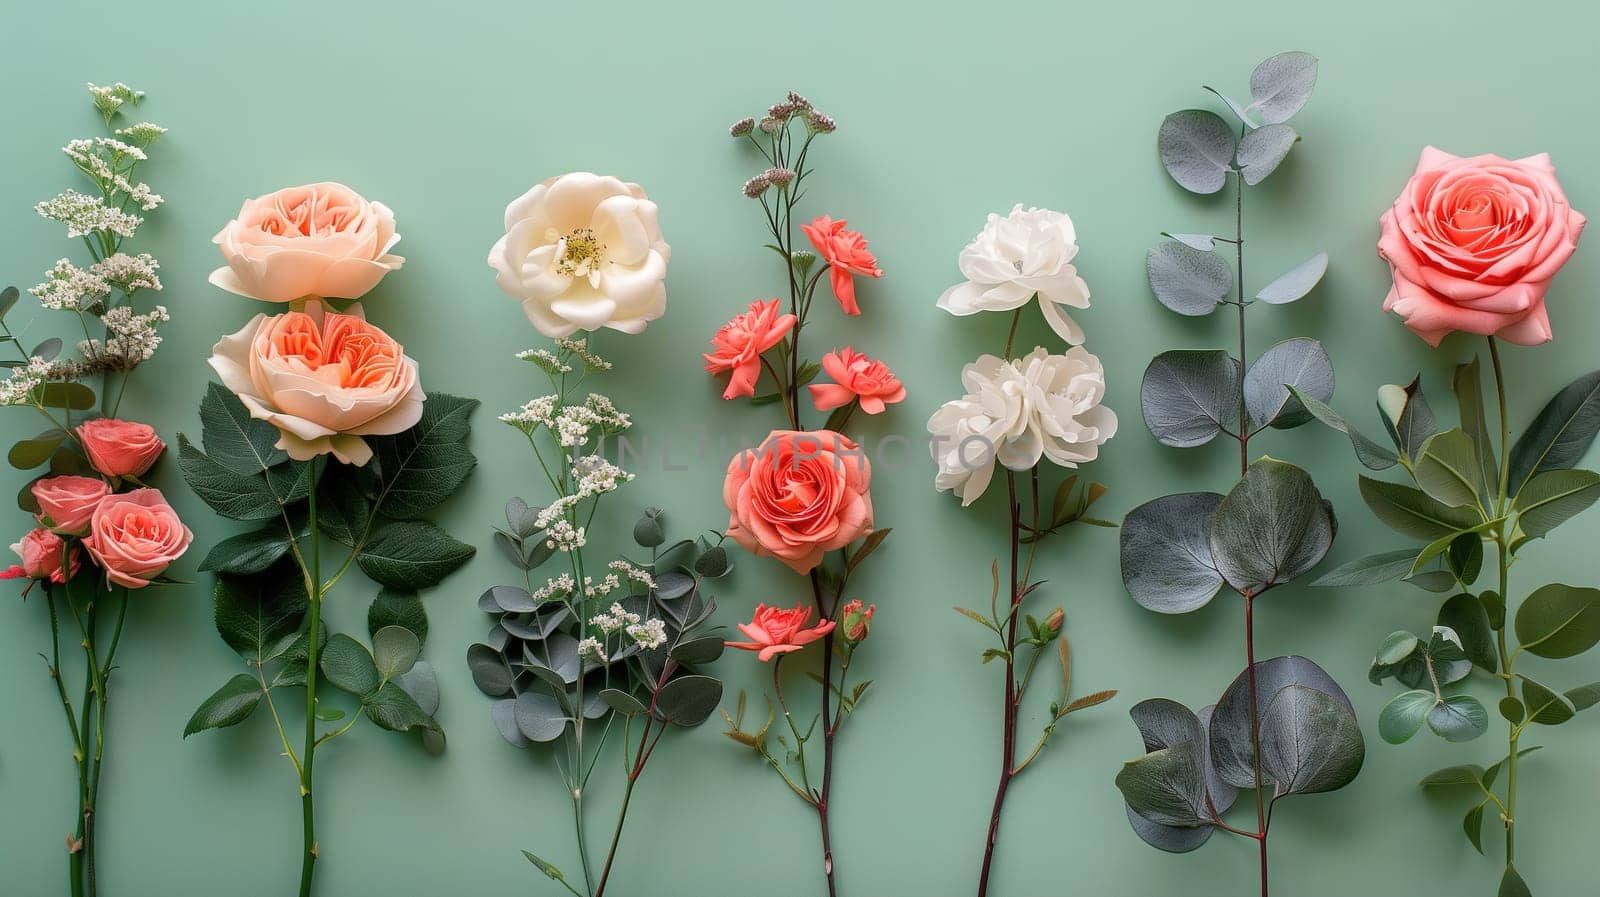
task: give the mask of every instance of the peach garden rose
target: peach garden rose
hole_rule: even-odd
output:
[[[294,311],[272,316],[258,315],[242,329],[217,343],[209,362],[227,388],[238,396],[252,417],[269,422],[281,432],[277,446],[301,462],[329,452],[343,463],[362,466],[371,459],[372,451],[362,436],[399,434],[416,424],[421,417],[424,397],[416,362],[404,354],[402,346],[382,330],[366,321],[359,305],[342,314],[327,310],[318,302],[309,302],[304,312]]]
[[[214,238],[227,265],[212,272],[209,282],[232,293],[265,301],[285,302],[312,297],[348,299],[360,298],[376,286],[385,275],[401,267],[405,259],[388,252],[399,240],[392,211],[382,203],[370,201],[343,184],[327,182],[280,189],[265,196],[246,200],[238,214]]]
[[[165,448],[165,444],[148,424],[100,417],[77,426],[77,434],[90,462],[96,470],[108,477],[139,477],[148,471]]]
[[[1379,253],[1391,266],[1394,284],[1384,301],[1384,310],[1399,313],[1408,328],[1434,347],[1454,330],[1496,337],[1518,344],[1537,345],[1553,338],[1544,300],[1552,278],[1574,251],[1587,218],[1569,205],[1547,152],[1512,161],[1492,154],[1461,158],[1430,146],[1423,150],[1414,173],[1390,209],[1382,215]]]
[[[839,550],[872,531],[871,468],[861,447],[843,435],[827,430],[806,432],[782,430],[772,432],[758,448],[741,452],[730,463],[724,485],[724,500],[731,512],[727,534],[752,554],[776,557],[798,573],[807,574],[821,562],[825,552]]]
[[[40,509],[41,523],[47,524],[58,533],[81,535],[87,531],[94,511],[111,490],[109,485],[97,477],[73,476],[58,476],[41,479],[33,484],[31,492]]]
[[[185,553],[194,536],[157,489],[142,488],[125,493],[109,496],[97,506],[93,516],[90,535],[84,540],[84,547],[112,583],[133,589],[146,586]]]

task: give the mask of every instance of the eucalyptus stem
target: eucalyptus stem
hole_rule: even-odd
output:
[[[307,571],[309,606],[309,621],[307,643],[305,737],[301,763],[300,788],[302,798],[303,838],[304,851],[299,891],[300,897],[310,897],[315,863],[319,852],[315,836],[313,784],[314,755],[318,744],[316,732],[316,696],[323,587],[320,571],[320,534],[318,526],[317,489],[313,486],[308,493],[309,547],[309,567]],[[316,482],[316,472],[313,468],[312,483]]]

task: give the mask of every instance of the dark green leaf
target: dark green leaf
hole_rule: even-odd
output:
[[[1401,744],[1413,737],[1428,718],[1436,703],[1434,693],[1424,690],[1411,690],[1397,695],[1385,704],[1380,712],[1378,725],[1380,737],[1392,744]]]
[[[421,419],[414,427],[394,436],[368,437],[381,473],[379,509],[389,517],[411,518],[430,510],[458,491],[477,462],[466,445],[470,435],[470,416],[480,402],[441,393],[431,393],[425,400]]]
[[[388,626],[399,626],[412,632],[420,643],[426,640],[429,628],[425,606],[419,596],[412,591],[383,588],[369,607],[368,616],[369,634],[374,635],[381,629]]]
[[[1564,694],[1568,701],[1573,704],[1575,710],[1580,712],[1600,701],[1600,682],[1595,682],[1566,691]]]
[[[1448,741],[1454,743],[1469,741],[1483,735],[1488,729],[1488,713],[1478,700],[1470,695],[1459,694],[1446,697],[1443,702],[1434,706],[1427,714],[1427,723],[1433,732]]]
[[[1509,491],[1515,496],[1534,474],[1545,471],[1571,468],[1582,458],[1600,431],[1600,369],[1580,377],[1562,389],[1540,412],[1512,447],[1509,460]]]
[[[1490,673],[1498,670],[1497,651],[1488,616],[1481,602],[1473,595],[1464,593],[1453,596],[1441,606],[1437,619],[1437,625],[1447,627],[1454,631],[1460,639],[1464,653],[1473,664]]]
[[[683,675],[670,680],[657,692],[655,704],[658,712],[667,720],[678,726],[691,727],[701,724],[715,711],[722,695],[722,683],[713,677],[700,675]]]
[[[1545,470],[1530,478],[1516,496],[1514,507],[1518,512],[1518,525],[1526,538],[1538,538],[1595,503],[1600,497],[1600,474],[1582,469]]]
[[[365,700],[375,694],[382,683],[382,677],[366,647],[347,635],[341,633],[332,636],[321,650],[320,665],[323,674],[330,683]]]
[[[1416,459],[1413,473],[1422,490],[1442,504],[1452,507],[1476,507],[1480,497],[1486,493],[1487,486],[1482,477],[1482,469],[1472,437],[1458,427],[1434,434],[1425,441]]]
[[[1420,783],[1422,787],[1437,787],[1462,785],[1475,786],[1481,782],[1485,771],[1482,767],[1475,764],[1465,764],[1444,768],[1431,773],[1422,779]]]
[[[292,543],[283,525],[280,521],[269,523],[260,529],[232,536],[216,544],[208,553],[198,568],[202,571],[244,575],[257,574],[270,568],[289,553]],[[309,537],[309,528],[302,519],[295,538],[303,541]]]
[[[1471,528],[1483,522],[1480,515],[1469,509],[1447,507],[1416,488],[1361,476],[1358,481],[1362,498],[1380,521],[1399,533],[1432,541]]]
[[[717,545],[709,548],[697,558],[694,563],[695,572],[704,577],[711,578],[719,577],[727,573],[730,567],[727,551],[724,547]]]
[[[1394,466],[1398,461],[1396,454],[1386,447],[1366,437],[1348,423],[1328,406],[1312,397],[1291,388],[1291,392],[1312,416],[1331,428],[1345,434],[1350,440],[1360,463],[1372,470],[1382,470]]]
[[[1225,351],[1171,350],[1156,356],[1146,368],[1141,385],[1140,397],[1142,414],[1150,432],[1162,444],[1177,447],[1194,447],[1208,442],[1221,432],[1232,432],[1240,426],[1240,364]]]
[[[1398,450],[1408,458],[1415,457],[1428,437],[1437,431],[1436,418],[1422,389],[1419,374],[1406,386],[1387,385],[1380,388],[1378,394],[1378,404],[1386,427]]]
[[[1514,866],[1508,863],[1503,873],[1496,897],[1532,897],[1531,891]]]
[[[1346,696],[1329,674],[1307,658],[1291,655],[1258,662],[1255,669],[1263,780],[1269,794],[1312,793],[1339,789],[1356,775],[1364,760],[1364,748],[1355,714]],[[1254,788],[1256,771],[1250,695],[1250,670],[1240,672],[1219,701],[1210,722],[1210,753],[1220,779],[1239,788]]]
[[[304,582],[296,570],[285,565],[273,571],[246,577],[218,576],[214,589],[213,603],[216,627],[223,640],[246,660],[258,665],[269,657],[281,640],[298,630],[307,610],[308,602]]]
[[[30,470],[47,463],[68,435],[64,430],[53,428],[31,439],[26,439],[14,443],[8,453],[8,461],[14,467],[20,470]]]
[[[379,584],[398,589],[416,590],[436,585],[446,576],[457,569],[473,556],[475,549],[454,539],[433,524],[422,521],[390,521],[376,527],[357,559],[358,565],[365,574]]]
[[[1528,717],[1532,722],[1547,725],[1558,725],[1571,719],[1576,714],[1576,708],[1567,697],[1519,673],[1522,683],[1521,690],[1523,703],[1527,709]]]
[[[204,730],[236,725],[250,716],[263,696],[263,691],[259,682],[251,676],[242,673],[235,676],[202,702],[188,722],[184,731],[184,737]]]
[[[479,643],[471,645],[467,652],[467,662],[475,684],[483,693],[491,697],[501,697],[511,694],[513,685],[513,675],[503,656],[491,646]]]
[[[721,637],[712,635],[697,638],[679,643],[669,652],[672,658],[682,664],[693,665],[709,663],[719,659],[726,645]]]
[[[1334,538],[1334,518],[1308,473],[1294,465],[1271,458],[1263,458],[1251,464],[1242,480],[1224,497],[1211,518],[1209,537],[1212,559],[1225,580],[1243,595],[1254,596],[1307,572],[1323,559]]]
[[[1453,387],[1457,397],[1461,429],[1466,432],[1473,443],[1481,472],[1481,481],[1485,484],[1498,484],[1498,471],[1495,446],[1488,429],[1486,412],[1482,394],[1480,369],[1478,359],[1475,355],[1471,362],[1457,366],[1453,380]],[[1483,496],[1487,502],[1491,497],[1487,488]]]
[[[1479,803],[1467,812],[1463,820],[1463,826],[1464,832],[1469,841],[1479,853],[1483,853],[1481,838],[1481,834],[1485,803]]]
[[[190,443],[184,435],[179,434],[179,463],[185,480],[193,491],[215,511],[225,517],[238,520],[261,520],[280,516],[280,501],[268,485],[264,472],[246,476],[217,464]]]
[[[1315,587],[1339,587],[1372,585],[1401,579],[1411,572],[1417,556],[1416,549],[1403,549],[1355,559],[1340,565],[1325,573],[1309,584]]]
[[[1523,649],[1545,658],[1566,658],[1582,653],[1600,641],[1600,590],[1557,584],[1548,584],[1537,589],[1525,599],[1515,615],[1514,629]]]
[[[253,418],[237,397],[223,386],[214,382],[208,384],[207,392],[201,403],[202,441],[207,455],[216,463],[239,474],[248,476],[284,463],[289,459],[285,451],[274,446],[281,436],[277,429],[265,421]]]
[[[372,506],[360,483],[361,472],[343,465],[333,465],[324,473],[318,484],[318,528],[333,541],[353,548],[364,536],[371,522]]]
[[[635,697],[627,692],[613,688],[603,689],[599,694],[601,700],[612,709],[626,716],[634,716],[643,714],[647,711],[647,707]]]
[[[96,403],[95,393],[88,387],[80,383],[72,382],[45,383],[40,389],[39,402],[46,407],[67,409],[81,411],[94,408]]]
[[[386,682],[374,695],[363,701],[367,716],[380,727],[392,731],[409,731],[420,728],[442,733],[438,725],[396,681]]]
[[[1206,605],[1217,593],[1224,581],[1212,562],[1207,530],[1209,522],[1223,496],[1214,493],[1198,492],[1164,496],[1136,507],[1125,518],[1120,534],[1121,577],[1130,595],[1140,606],[1162,613],[1185,613]]]

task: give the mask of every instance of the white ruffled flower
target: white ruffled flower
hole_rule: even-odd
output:
[[[1088,308],[1090,291],[1071,263],[1078,251],[1074,227],[1069,215],[1044,209],[1027,208],[1018,203],[1006,217],[991,213],[983,230],[961,252],[958,265],[966,281],[943,292],[937,306],[960,317],[984,311],[1009,311],[1019,308],[1037,294],[1045,318],[1053,330],[1067,342],[1076,346],[1084,341],[1083,331],[1060,307]]]
[[[579,172],[547,179],[507,206],[504,222],[507,232],[491,249],[487,263],[498,272],[497,283],[504,292],[520,300],[527,317],[543,335],[561,339],[579,330],[592,331],[604,327],[635,334],[665,313],[665,272],[670,253],[657,221],[657,207],[639,186],[611,177]]]
[[[1104,368],[1099,358],[1079,346],[1055,356],[1041,347],[1013,362],[987,354],[962,369],[962,381],[967,394],[940,407],[928,421],[931,455],[939,467],[934,486],[940,491],[952,490],[967,506],[981,496],[990,483],[996,461],[1012,470],[1029,470],[1043,458],[1068,469],[1096,458],[1099,445],[1114,436],[1118,421],[1113,411],[1101,404],[1105,394]]]

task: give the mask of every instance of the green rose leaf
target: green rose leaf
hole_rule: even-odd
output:
[[[1562,389],[1540,412],[1512,447],[1509,460],[1509,490],[1514,495],[1519,494],[1523,486],[1534,474],[1545,471],[1571,468],[1582,458],[1600,431],[1600,369],[1580,377]]]
[[[192,445],[183,434],[179,434],[179,465],[185,481],[196,494],[217,513],[227,518],[239,520],[261,520],[276,517],[281,513],[280,500],[263,473],[244,475],[218,464]]]
[[[377,692],[381,685],[383,678],[367,648],[348,635],[336,634],[331,637],[321,651],[320,664],[323,675],[332,684],[365,700]]]
[[[183,733],[185,738],[194,733],[209,729],[231,726],[242,722],[252,714],[264,693],[259,682],[252,676],[242,673],[235,676],[202,702],[188,722]]]
[[[207,392],[201,403],[202,442],[207,455],[218,464],[243,476],[249,476],[285,463],[289,460],[286,452],[274,446],[280,438],[280,432],[268,422],[253,418],[237,397],[223,386],[214,382],[207,385]]]
[[[411,631],[420,643],[425,642],[429,629],[425,605],[415,592],[384,588],[380,592],[368,609],[368,625],[369,635],[375,635],[379,630],[388,626],[399,626]]]
[[[470,435],[470,416],[480,403],[476,400],[432,392],[425,400],[421,419],[414,427],[394,436],[368,438],[378,464],[381,481],[378,504],[385,515],[398,518],[415,517],[432,509],[457,492],[477,462],[467,446]]]
[[[296,570],[281,568],[272,573],[242,577],[218,575],[213,592],[214,617],[218,633],[229,646],[249,662],[257,666],[272,656],[279,642],[299,629],[309,606],[304,583]]]
[[[435,585],[468,561],[475,552],[474,548],[451,537],[432,523],[421,521],[388,521],[374,528],[370,538],[357,557],[358,566],[369,577],[381,585],[396,589],[417,590]]]

